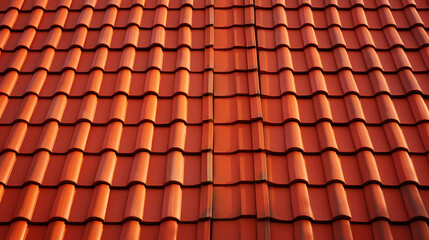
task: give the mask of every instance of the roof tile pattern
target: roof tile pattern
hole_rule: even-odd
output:
[[[62,0],[0,1],[0,238],[5,239],[371,239],[429,239],[429,110],[429,36],[429,3],[424,0],[352,0],[342,1],[272,0],[182,0]]]

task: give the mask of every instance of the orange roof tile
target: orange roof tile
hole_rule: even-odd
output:
[[[321,1],[299,0],[109,0],[9,0],[0,3],[0,239],[223,239],[429,239],[429,81],[429,3],[425,0],[329,0]]]

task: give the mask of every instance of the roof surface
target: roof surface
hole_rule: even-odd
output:
[[[99,0],[25,1],[0,1],[0,239],[119,239],[250,239],[429,239],[429,114],[427,106],[429,102],[429,3],[424,0],[355,0],[339,1],[189,0],[123,0],[103,1]]]

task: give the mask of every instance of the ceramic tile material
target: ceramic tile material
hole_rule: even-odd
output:
[[[429,3],[424,0],[153,0],[0,0],[0,239],[196,239],[200,240],[255,239],[429,239]]]

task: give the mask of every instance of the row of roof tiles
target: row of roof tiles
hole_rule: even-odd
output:
[[[215,50],[250,47],[256,47],[255,42],[248,41],[245,37],[246,30],[242,27],[222,28],[215,28],[213,33],[217,36],[213,42],[205,40],[206,29],[192,29],[192,31],[187,27],[182,27],[178,30],[159,28],[155,28],[151,30],[132,27],[128,29],[116,29],[106,28],[106,31],[88,30],[85,37],[74,37],[77,32],[68,30],[36,31],[34,36],[18,31],[10,32],[9,38],[5,38],[0,49],[6,52],[15,51],[20,48],[26,48],[32,51],[40,51],[51,46],[57,50],[63,51],[78,47],[84,50],[94,50],[100,47],[105,46],[113,50],[121,50],[129,46],[133,46],[140,50],[146,50],[154,46],[160,46],[166,50],[175,50],[181,47],[186,47],[196,50],[201,50],[213,44]],[[421,34],[414,34],[410,31],[387,28],[383,30],[368,30],[373,39],[361,44],[357,38],[363,34],[362,29],[347,30],[341,29],[343,39],[336,38],[331,41],[330,37],[333,32],[338,31],[338,28],[324,29],[316,29],[312,32],[306,27],[298,30],[289,30],[283,34],[277,34],[278,30],[264,29],[256,29],[258,49],[275,49],[284,46],[294,49],[303,49],[311,45],[315,46],[321,50],[329,50],[333,48],[342,46],[349,50],[359,50],[369,46],[381,50],[388,50],[396,47],[400,47],[406,50],[416,50],[427,47],[429,43],[429,39],[423,39],[427,35]],[[160,33],[162,37],[154,36]],[[421,35],[422,40],[418,39]]]
[[[184,47],[174,51],[164,51],[159,47],[152,48],[148,51],[137,51],[132,46],[119,51],[102,47],[94,51],[83,51],[78,48],[74,48],[69,51],[58,51],[48,48],[41,52],[28,51],[22,48],[14,52],[3,52],[0,57],[0,61],[9,63],[0,67],[0,72],[4,73],[13,70],[23,73],[31,73],[42,70],[56,73],[71,69],[80,73],[85,73],[98,69],[109,72],[116,72],[122,69],[129,69],[139,72],[155,69],[165,72],[174,72],[181,69],[185,69],[192,72],[202,72],[207,69],[214,68],[216,73],[225,73],[237,71],[256,70],[258,66],[255,49],[245,49],[219,50],[213,51],[207,50],[190,50]],[[322,70],[326,72],[336,72],[347,69],[357,73],[361,73],[376,70],[387,72],[395,72],[406,69],[416,72],[427,72],[429,68],[429,51],[405,51],[399,47],[389,51],[377,51],[372,48],[365,48],[360,51],[347,51],[341,48],[330,51],[318,51],[313,47],[308,47],[303,50],[291,50],[284,47],[276,50],[259,50],[259,63],[260,71],[264,73],[276,73],[288,69],[292,70],[297,73],[304,73],[314,70]],[[324,77],[319,72],[318,76]],[[210,60],[214,57],[214,61]]]
[[[261,219],[268,218],[283,221],[292,221],[303,218],[318,221],[332,221],[339,218],[348,219],[353,222],[361,222],[366,223],[379,219],[383,219],[394,222],[407,222],[419,219],[427,221],[429,204],[426,200],[429,193],[428,189],[420,189],[413,185],[408,185],[397,188],[383,188],[376,184],[372,184],[359,188],[345,188],[339,183],[333,183],[324,188],[307,187],[305,183],[295,183],[287,187],[269,186],[262,184],[242,184],[231,186],[219,186],[203,185],[199,187],[191,187],[183,188],[176,184],[168,185],[163,188],[147,188],[141,184],[135,184],[126,189],[110,189],[108,185],[102,184],[98,185],[93,188],[84,188],[76,187],[71,184],[66,184],[54,189],[50,188],[44,188],[31,184],[20,189],[12,188],[6,188],[2,189],[4,196],[0,205],[1,212],[0,221],[5,222],[15,221],[19,219],[28,220],[34,223],[45,223],[56,219],[60,219],[74,223],[84,223],[94,219],[98,219],[110,223],[119,223],[131,218],[147,223],[156,223],[166,219],[175,219],[185,222],[193,222],[209,218],[218,219],[234,219],[241,216],[256,216]],[[269,202],[265,202],[264,195],[269,198]],[[361,209],[368,209],[367,213]]]
[[[41,8],[48,12],[63,7],[72,10],[79,10],[85,7],[91,7],[95,9],[104,9],[112,6],[120,8],[129,8],[136,5],[139,5],[147,9],[163,6],[173,9],[185,6],[190,6],[196,9],[200,8],[204,8],[208,6],[213,6],[216,8],[227,8],[241,6],[247,6],[252,5],[249,1],[245,0],[212,1],[212,0],[207,1],[185,0],[180,1],[160,0],[156,1],[136,0],[112,0],[108,1],[80,0],[64,0],[59,3],[57,2],[42,0],[26,1],[19,0],[11,2],[3,2],[0,6],[0,11],[5,11],[12,7],[24,11],[29,11],[35,8]],[[282,6],[288,8],[296,8],[304,5],[308,5],[314,8],[323,8],[331,6],[336,6],[340,8],[350,8],[354,6],[362,6],[368,9],[374,9],[385,6],[394,9],[402,9],[411,6],[421,9],[425,9],[429,8],[429,4],[423,0],[392,0],[388,1],[354,0],[340,1],[334,0],[320,1],[298,0],[278,0],[268,1],[258,0],[254,2],[254,6],[260,8],[270,8],[274,6]]]
[[[165,153],[176,149],[188,153],[197,153],[213,149],[211,142],[213,131],[217,133],[214,142],[214,151],[220,153],[230,153],[240,151],[247,151],[264,150],[274,153],[283,153],[295,150],[304,151],[308,153],[319,153],[330,149],[344,153],[354,153],[364,150],[369,150],[382,153],[388,153],[400,149],[423,154],[429,152],[429,142],[423,140],[429,139],[429,123],[423,123],[416,126],[400,126],[396,123],[389,122],[379,126],[366,126],[360,122],[354,122],[346,126],[333,126],[328,122],[319,122],[314,126],[300,125],[296,122],[287,122],[282,125],[268,125],[262,126],[262,122],[244,123],[239,123],[232,125],[214,125],[214,131],[212,123],[204,123],[200,125],[186,125],[182,122],[175,122],[170,127],[156,126],[149,122],[145,122],[137,126],[123,126],[121,122],[113,122],[107,126],[92,126],[87,122],[81,122],[74,126],[60,126],[54,121],[42,126],[29,126],[23,122],[16,123],[12,126],[0,126],[1,130],[4,134],[0,138],[0,145],[4,147],[2,151],[13,151],[25,154],[31,154],[41,150],[46,150],[56,153],[65,153],[75,150],[93,154],[111,150],[125,154],[130,154],[140,151],[150,151],[156,153]],[[104,141],[97,141],[103,136],[104,136]]]
[[[82,121],[88,121],[96,125],[104,125],[116,120],[128,125],[135,125],[144,122],[152,122],[158,126],[171,124],[177,121],[181,121],[191,125],[198,124],[212,120],[216,123],[223,124],[230,124],[238,122],[247,122],[262,119],[264,123],[276,125],[291,121],[297,121],[303,125],[315,124],[321,121],[329,121],[336,125],[349,123],[355,121],[362,121],[369,125],[380,124],[392,121],[408,125],[423,122],[429,122],[429,113],[426,107],[428,100],[417,94],[413,94],[405,98],[390,98],[386,95],[382,95],[372,98],[360,98],[355,95],[348,95],[343,98],[333,97],[327,97],[321,93],[309,98],[298,98],[294,95],[285,95],[279,98],[262,98],[259,104],[257,97],[241,96],[222,98],[207,96],[196,98],[188,98],[183,95],[177,95],[171,98],[159,98],[152,94],[139,98],[127,98],[123,93],[110,98],[97,98],[93,93],[81,98],[68,98],[64,95],[58,95],[53,98],[38,98],[34,95],[28,95],[23,98],[14,98],[0,97],[0,125],[5,125],[20,121],[25,121],[32,125],[45,124],[49,121],[57,121],[63,125],[77,124]],[[213,113],[208,112],[213,100]]]
[[[255,16],[251,7],[242,8],[220,9],[207,8],[203,9],[193,9],[189,7],[184,7],[180,9],[168,9],[164,7],[145,10],[139,6],[135,6],[131,9],[119,9],[112,7],[105,11],[97,11],[87,7],[81,11],[72,11],[62,8],[54,12],[45,12],[41,9],[35,9],[30,12],[20,12],[15,9],[11,9],[6,12],[0,12],[0,28],[8,28],[16,30],[22,30],[30,28],[45,30],[54,28],[75,29],[81,27],[96,29],[107,26],[122,28],[135,25],[141,28],[153,28],[157,26],[162,26],[168,28],[177,28],[181,26],[186,26],[198,29],[214,25],[219,28],[253,24],[257,27],[264,28],[272,28],[278,26],[286,26],[290,29],[298,29],[304,26],[313,26],[317,28],[325,28],[336,26],[346,29],[351,29],[362,26],[366,26],[371,29],[380,29],[391,26],[401,29],[407,29],[411,27],[428,25],[429,19],[429,10],[417,10],[413,7],[409,7],[403,10],[393,10],[386,8],[375,10],[364,10],[360,7],[356,7],[351,10],[331,8],[323,9],[312,9],[308,5],[293,10],[280,7],[272,9],[255,9]]]
[[[1,183],[8,187],[21,188],[26,185],[33,183],[46,187],[53,187],[70,183],[82,187],[92,187],[102,183],[107,184],[115,188],[128,188],[132,185],[139,183],[149,187],[163,187],[170,184],[179,184],[186,187],[197,186],[208,183],[213,183],[217,185],[234,185],[240,183],[246,183],[265,181],[276,186],[288,186],[296,182],[303,182],[313,187],[323,187],[337,181],[348,187],[361,187],[372,183],[376,183],[386,187],[394,187],[410,183],[420,187],[429,187],[429,176],[426,174],[429,168],[427,155],[409,154],[402,152],[396,152],[392,154],[374,154],[367,151],[352,155],[339,154],[330,151],[317,155],[302,154],[298,152],[291,152],[285,155],[274,155],[261,152],[252,153],[244,152],[233,154],[216,154],[204,153],[193,155],[184,154],[174,151],[167,154],[151,154],[144,152],[131,156],[117,155],[111,152],[107,152],[100,155],[89,155],[78,152],[72,152],[66,155],[51,154],[42,151],[33,156],[25,155],[17,155],[11,152],[3,153],[0,158]],[[266,166],[258,167],[262,162],[266,162]]]
[[[5,71],[16,70],[22,72],[31,72],[39,70],[47,70],[57,72],[72,69],[79,72],[88,72],[96,69],[100,69],[111,72],[127,68],[136,71],[147,71],[151,69],[158,69],[163,71],[172,72],[182,69],[186,69],[193,72],[201,72],[208,68],[212,68],[211,61],[207,61],[212,54],[210,51],[190,50],[187,48],[182,48],[177,51],[164,51],[159,47],[155,47],[148,51],[137,51],[132,47],[119,51],[109,51],[107,47],[97,48],[97,51],[82,51],[78,48],[74,48],[68,52],[56,52],[51,48],[46,49],[42,52],[29,52],[25,49],[20,49],[15,52],[4,52],[1,54],[0,61],[6,62],[6,59],[11,59],[10,64],[1,68],[0,71],[5,72]]]
[[[309,237],[316,240],[323,239],[334,239],[342,237],[371,239],[374,235],[394,239],[400,239],[409,240],[413,236],[418,239],[422,239],[426,237],[425,233],[421,229],[425,226],[425,222],[421,220],[411,222],[409,226],[405,225],[391,224],[383,220],[376,221],[371,224],[351,223],[343,219],[336,220],[333,224],[329,223],[311,223],[305,220],[301,220],[291,223],[262,221],[258,221],[254,218],[242,218],[237,220],[207,221],[201,221],[197,223],[178,223],[173,220],[168,220],[158,225],[153,225],[141,224],[135,220],[131,220],[127,221],[123,224],[112,224],[104,225],[98,221],[93,221],[84,225],[66,224],[61,221],[55,221],[47,225],[38,225],[28,224],[23,221],[16,222],[11,230],[8,225],[0,225],[0,237],[22,237],[23,229],[27,229],[29,233],[25,235],[29,239],[54,238],[61,238],[63,235],[65,240],[71,240],[76,238],[83,239],[92,239],[94,238],[106,240],[111,239],[129,238],[154,240],[158,239],[165,240],[169,239],[188,240],[204,239],[225,240],[244,239],[255,240],[259,237],[265,237],[269,239],[280,240],[290,240],[302,237]],[[168,229],[173,229],[176,231],[165,231]]]
[[[260,94],[265,97],[278,97],[290,94],[297,95],[297,97],[310,97],[321,93],[329,96],[338,97],[353,94],[363,97],[374,97],[381,94],[386,94],[395,98],[403,98],[415,93],[425,96],[429,95],[429,87],[426,83],[427,73],[415,73],[408,72],[372,74],[359,74],[343,71],[338,73],[323,73],[321,77],[315,74],[299,74],[288,71],[283,71],[278,74],[270,73],[263,73],[258,75],[256,71],[226,73],[189,73],[183,69],[173,73],[160,73],[152,70],[147,73],[131,72],[126,71],[119,73],[103,73],[99,70],[95,70],[91,74],[83,73],[76,73],[71,70],[67,70],[61,74],[53,73],[25,74],[12,71],[0,77],[2,81],[0,88],[0,93],[13,97],[22,97],[32,93],[44,98],[62,94],[72,97],[82,97],[89,94],[95,94],[100,97],[109,98],[119,94],[124,94],[130,97],[141,97],[152,93],[162,98],[170,98],[176,95],[183,94],[190,97],[199,97],[212,94],[219,97],[229,97],[237,95],[247,95],[254,96]],[[3,98],[2,103],[3,109],[6,105]]]

